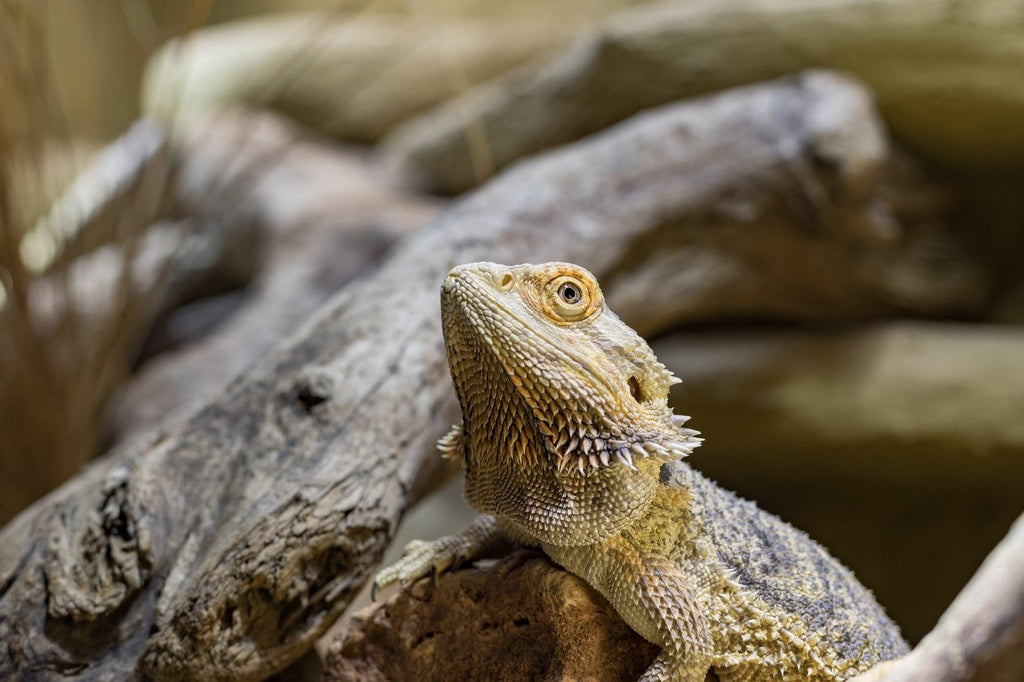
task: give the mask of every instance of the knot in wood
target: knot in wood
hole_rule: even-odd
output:
[[[320,370],[304,370],[296,380],[292,391],[299,403],[302,410],[306,412],[312,412],[313,408],[331,399],[334,394],[334,382],[331,376]]]

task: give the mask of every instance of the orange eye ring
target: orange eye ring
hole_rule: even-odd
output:
[[[546,287],[546,302],[549,313],[555,321],[564,322],[576,322],[587,318],[594,314],[601,306],[602,298],[595,282],[591,282],[582,277],[566,274],[560,274],[549,281]]]

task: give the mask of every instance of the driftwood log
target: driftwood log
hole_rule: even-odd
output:
[[[994,3],[983,0],[671,0],[646,4],[613,15],[554,57],[477,88],[397,127],[383,141],[399,164],[412,169],[432,188],[455,194],[484,180],[471,163],[473,134],[488,140],[491,163],[499,169],[523,156],[588,135],[646,108],[684,97],[766,79],[808,68],[831,68],[852,72],[869,84],[879,101],[880,109],[897,138],[948,167],[1019,170],[1024,164],[1024,128],[1018,124],[1024,113],[1024,77],[1018,66],[1024,58],[1024,2],[1016,0]]]
[[[190,214],[219,225],[219,233],[239,234],[245,226],[262,226],[260,268],[244,293],[231,292],[175,312],[156,335],[173,347],[149,361],[119,392],[110,419],[116,440],[138,434],[156,426],[168,413],[201,400],[209,400],[229,381],[295,330],[336,290],[380,262],[399,238],[409,234],[437,215],[444,202],[396,190],[386,176],[373,170],[365,153],[324,144],[273,114],[240,111],[209,116],[177,142],[179,198]],[[189,343],[188,333],[212,322],[216,326],[201,338]]]
[[[215,398],[100,461],[16,518],[0,535],[0,676],[42,676],[56,678],[254,679],[281,669],[302,655],[346,606],[375,567],[404,510],[424,493],[436,470],[433,442],[456,415],[439,331],[437,286],[448,269],[459,262],[487,259],[508,262],[566,259],[582,263],[610,283],[650,254],[651,243],[692,253],[694,261],[758,238],[776,245],[759,265],[784,272],[842,249],[853,253],[828,273],[811,267],[811,276],[841,277],[850,285],[841,291],[806,280],[790,292],[827,316],[843,301],[862,315],[889,311],[954,312],[977,302],[948,287],[943,269],[913,268],[894,278],[894,262],[919,258],[883,190],[887,153],[884,135],[862,87],[828,73],[813,73],[654,111],[591,140],[522,165],[447,211],[435,225],[411,237],[377,272],[345,288],[285,344],[257,363]],[[729,315],[758,312],[760,280],[741,296],[748,307],[730,306]],[[683,232],[678,244],[665,237],[681,224],[705,227]],[[707,291],[683,292],[700,312]]]
[[[677,333],[659,339],[654,345],[659,358],[686,380],[672,395],[673,406],[682,413],[699,415],[703,430],[717,435],[705,445],[716,453],[706,457],[740,456],[753,446],[748,436],[728,427],[738,423],[757,434],[757,456],[742,464],[750,477],[768,478],[785,477],[772,463],[783,456],[799,468],[816,467],[823,475],[839,479],[862,476],[913,485],[926,470],[930,480],[994,490],[1009,477],[1024,481],[1024,428],[1015,417],[1024,411],[1024,330],[1010,326],[905,320],[823,329],[733,329]],[[1024,490],[1016,490],[1016,499],[1024,509]]]
[[[214,8],[211,24],[165,44],[147,61],[142,87],[143,113],[171,123],[196,112],[227,107],[265,106],[284,112],[307,127],[346,140],[373,142],[396,124],[442,100],[569,42],[581,29],[639,0],[580,0],[570,3],[553,3],[534,0],[482,4],[476,0],[434,3],[429,6],[378,0],[374,2],[351,3],[300,15],[294,3],[278,2],[272,12],[238,21],[241,7]],[[266,2],[260,11],[271,9]]]

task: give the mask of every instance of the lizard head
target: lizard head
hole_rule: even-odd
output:
[[[586,269],[567,263],[506,266],[490,263],[473,263],[453,268],[442,287],[442,322],[450,367],[463,414],[463,426],[442,443],[442,449],[463,458],[467,467],[467,496],[480,510],[503,514],[501,507],[524,503],[518,497],[506,505],[493,502],[507,493],[480,489],[483,481],[501,480],[512,496],[517,483],[532,490],[546,488],[565,505],[565,496],[593,496],[608,477],[655,481],[661,463],[685,457],[700,441],[695,431],[681,427],[686,418],[674,415],[667,403],[668,389],[678,381],[657,359],[646,342],[607,308],[597,280]]]

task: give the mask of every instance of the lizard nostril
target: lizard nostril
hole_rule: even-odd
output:
[[[514,277],[510,272],[506,272],[500,279],[498,285],[501,290],[506,291],[511,289],[513,285],[514,281]]]

